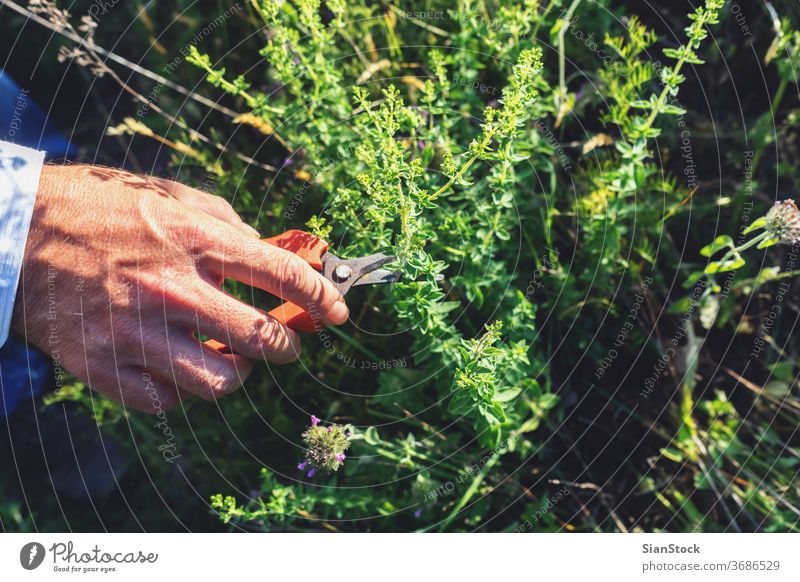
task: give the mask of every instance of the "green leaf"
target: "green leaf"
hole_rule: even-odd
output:
[[[768,223],[766,217],[762,216],[756,220],[746,228],[742,233],[746,235],[758,229],[762,229],[766,227]]]
[[[540,396],[538,400],[539,405],[545,410],[551,409],[556,406],[560,399],[558,395],[550,393],[545,393]]]
[[[455,415],[464,415],[473,409],[474,401],[466,390],[460,390],[454,394],[448,406],[448,412]]]
[[[662,112],[669,115],[676,115],[678,116],[686,114],[686,110],[680,107],[673,105],[669,104],[665,104],[662,108]]]
[[[699,490],[709,489],[710,484],[704,472],[697,472],[693,477],[693,483],[695,488]]]
[[[794,363],[788,359],[777,363],[771,366],[771,372],[777,379],[789,383],[793,382],[794,378]]]
[[[381,441],[376,428],[373,426],[369,426],[364,433],[364,439],[366,443],[374,446],[380,443]]]
[[[706,62],[698,56],[695,52],[691,50],[687,50],[685,57],[685,62],[690,64],[699,65],[703,64]]]
[[[518,397],[522,390],[521,386],[497,391],[495,397],[495,401],[503,403],[513,400]]]
[[[678,450],[670,447],[660,449],[660,452],[664,457],[677,463],[681,463],[684,458],[682,453]]]
[[[497,419],[501,423],[506,421],[506,416],[505,411],[501,403],[495,400],[491,405],[491,409],[493,414]]]
[[[746,264],[745,260],[740,256],[723,261],[713,261],[705,268],[704,272],[707,274],[713,274],[735,270],[739,269]]]
[[[700,250],[700,254],[708,258],[723,248],[734,248],[733,239],[727,235],[720,235],[711,243],[705,246]]]
[[[692,286],[704,276],[704,273],[700,271],[696,271],[691,273],[683,283],[682,286],[685,290]]]
[[[427,167],[430,164],[434,157],[435,151],[431,143],[427,143],[421,155],[423,166]]]
[[[629,103],[631,107],[642,109],[652,109],[653,105],[650,101],[646,100],[633,100]]]
[[[499,424],[498,418],[496,416],[492,408],[484,403],[480,403],[478,407],[479,413],[483,418],[489,425]]]
[[[791,379],[789,383],[779,380],[774,380],[767,383],[764,387],[764,392],[770,396],[777,399],[783,399],[787,397],[791,391]]]
[[[759,243],[756,247],[758,249],[764,249],[773,246],[779,242],[778,237],[770,236],[765,239]]]

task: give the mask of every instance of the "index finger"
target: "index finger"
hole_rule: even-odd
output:
[[[216,236],[211,248],[204,253],[208,260],[207,268],[215,274],[257,287],[302,307],[327,324],[340,325],[348,319],[349,311],[341,294],[332,283],[295,254],[244,234],[234,228],[221,225],[214,228]]]

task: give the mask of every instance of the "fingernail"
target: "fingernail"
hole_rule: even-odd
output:
[[[348,320],[349,314],[349,310],[342,297],[342,299],[334,304],[329,313],[329,319],[331,323],[335,325],[339,325],[343,323]]]

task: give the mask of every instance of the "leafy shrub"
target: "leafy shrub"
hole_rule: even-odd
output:
[[[676,35],[657,33],[629,8],[613,2],[490,2],[426,3],[424,13],[385,3],[256,0],[228,27],[258,32],[242,42],[187,44],[181,73],[195,85],[200,70],[217,105],[208,116],[193,103],[146,100],[147,90],[131,90],[151,113],[123,121],[114,131],[170,146],[179,180],[211,185],[266,235],[302,225],[327,239],[340,257],[392,252],[404,282],[351,293],[352,324],[311,335],[300,365],[282,369],[260,368],[241,394],[216,405],[193,404],[170,416],[181,443],[181,469],[224,523],[260,529],[437,530],[797,529],[797,453],[788,443],[796,427],[795,357],[789,329],[753,330],[758,312],[792,273],[746,261],[743,251],[780,233],[767,218],[742,225],[743,210],[770,208],[765,182],[726,183],[724,192],[698,180],[699,167],[718,154],[693,136],[704,121],[696,84],[725,58],[734,60],[737,34],[722,0],[709,0],[687,14],[676,14]],[[780,102],[795,80],[799,34],[783,21],[769,53],[778,70],[777,91],[768,113],[760,112],[747,157],[725,163],[756,175],[772,141],[786,142],[797,111]],[[328,432],[316,424],[299,440],[309,410],[322,410],[323,421],[351,424],[348,457],[339,471],[307,476],[308,449]],[[153,436],[147,420],[104,409],[104,424]],[[756,338],[769,337],[771,360],[755,358],[749,371],[734,363]],[[747,387],[759,394],[779,366],[786,386],[770,399],[741,394]],[[172,471],[152,455],[143,461],[163,484]],[[233,286],[242,298],[265,307],[270,298]],[[707,36],[728,23],[720,55]],[[314,465],[338,469],[344,458],[326,456]],[[763,131],[764,115],[777,118],[778,131]],[[86,399],[85,392],[64,390],[58,398]],[[778,253],[765,255],[761,264],[780,265]],[[784,168],[787,184],[796,185],[796,169]],[[555,507],[541,508],[566,486]],[[720,212],[726,228],[712,226]]]

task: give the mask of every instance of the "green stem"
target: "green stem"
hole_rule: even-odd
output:
[[[650,129],[655,121],[656,118],[663,107],[670,89],[670,85],[666,84],[659,95],[657,104],[652,110],[647,119],[645,127],[640,133],[643,133]],[[677,76],[685,63],[685,57],[681,57],[677,62],[673,70],[673,77]]]
[[[509,140],[506,144],[504,151],[504,155],[503,164],[501,175],[501,184],[505,185],[506,181],[507,170],[510,165],[509,159],[510,153],[511,141]]]
[[[402,186],[399,182],[397,187],[399,196],[400,204],[401,232],[404,238],[408,238],[408,216],[409,210],[406,206],[406,202]]]
[[[769,231],[765,231],[738,247],[735,247],[727,251],[717,263],[723,267],[728,260],[738,255],[743,251],[762,241],[770,235]],[[710,288],[707,288],[705,294],[710,292]],[[708,278],[713,279],[713,275]]]
[[[560,29],[558,35],[559,72],[559,92],[556,96],[557,101],[557,105],[560,105],[560,99],[566,96],[567,92],[565,73],[565,61],[564,38],[574,11],[575,11],[582,0],[573,0],[568,9],[564,17],[565,22]]]
[[[740,246],[728,250],[717,263],[720,267],[724,267],[726,262],[730,259],[740,254],[745,250],[764,240],[765,239],[770,236],[770,232],[767,230],[759,234]],[[711,295],[712,291],[710,286],[705,289],[703,293],[703,299]],[[708,274],[706,276],[709,281],[713,281],[715,276]]]
[[[770,282],[784,279],[788,278],[792,278],[796,276],[800,276],[800,270],[795,270],[793,271],[788,271],[780,273],[779,274],[769,278],[762,282]],[[752,278],[745,279],[740,282],[733,287],[736,290],[740,289],[748,285],[754,284],[758,281],[758,277],[750,277]]]
[[[762,241],[770,235],[769,231],[765,231],[756,236],[740,246],[732,249],[729,249],[720,261],[720,264],[724,264],[725,261],[738,254],[750,248],[756,244]]]
[[[760,242],[769,236],[770,236],[770,232],[766,230],[749,241],[734,249],[732,249],[740,253],[745,250],[751,247]]]
[[[540,28],[542,23],[546,21],[547,16],[548,16],[551,9],[554,6],[555,2],[551,0],[543,12],[541,16],[537,21],[532,33],[531,38],[535,40],[537,38],[538,32]]]
[[[490,471],[497,463],[506,451],[505,448],[493,453],[493,454],[473,480],[469,487],[451,512],[443,522],[439,528],[440,532],[444,531],[457,516],[477,491],[483,481]]]
[[[450,178],[448,182],[436,191],[430,198],[431,200],[435,199],[448,189],[454,182],[461,178],[466,171],[470,168],[473,163],[477,160],[478,156],[476,155],[467,161],[464,165],[454,176]]]
[[[349,334],[334,326],[326,328],[327,330],[340,337],[340,339],[354,347],[363,354],[370,358],[374,362],[380,362],[385,360],[367,348],[360,342],[354,338]]]
[[[492,239],[493,234],[496,232],[501,215],[501,208],[498,208],[496,211],[492,221],[482,242],[482,247],[487,248]]]

